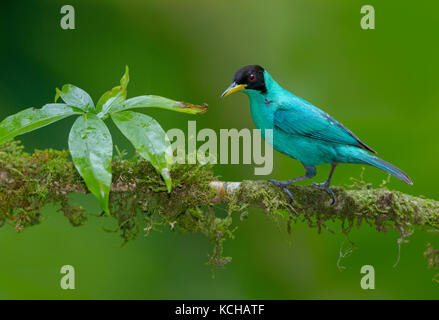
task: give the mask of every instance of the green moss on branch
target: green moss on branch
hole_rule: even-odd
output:
[[[169,195],[161,178],[150,164],[142,160],[113,160],[113,180],[110,201],[111,215],[117,222],[119,232],[125,241],[159,228],[168,227],[175,232],[204,233],[212,242],[215,248],[208,262],[214,266],[222,266],[231,259],[223,256],[222,245],[227,238],[233,237],[233,218],[238,213],[245,215],[249,207],[261,207],[267,215],[286,222],[289,228],[294,221],[305,221],[320,231],[327,221],[340,221],[344,234],[365,222],[374,226],[379,231],[384,232],[392,226],[404,237],[412,233],[417,226],[439,229],[439,201],[416,197],[382,187],[374,189],[361,182],[349,188],[333,187],[338,203],[331,207],[329,197],[322,189],[312,186],[290,186],[296,200],[294,204],[275,186],[264,181],[248,181],[232,183],[217,181],[210,166],[190,165],[175,165],[172,170],[173,190]],[[41,210],[49,203],[59,203],[59,209],[75,227],[81,225],[87,221],[87,212],[80,206],[70,202],[68,197],[72,192],[87,193],[87,189],[68,157],[68,151],[36,150],[32,155],[24,152],[19,142],[10,142],[0,147],[0,224],[11,224],[18,231],[41,222]],[[214,209],[217,204],[228,204],[228,213],[219,217]],[[435,262],[439,253],[429,250],[435,254],[430,260]]]

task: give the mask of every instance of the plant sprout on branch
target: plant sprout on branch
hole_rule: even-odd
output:
[[[165,181],[168,192],[172,190],[172,183],[170,175],[171,159],[171,149],[169,140],[165,132],[157,121],[148,115],[132,111],[131,109],[155,107],[180,112],[192,114],[202,113],[207,110],[207,105],[201,106],[152,95],[146,95],[127,99],[127,88],[129,81],[129,70],[127,66],[125,72],[120,81],[121,84],[102,94],[95,107],[93,100],[87,92],[71,84],[64,85],[61,90],[56,88],[55,103],[47,104],[40,109],[29,108],[6,118],[0,124],[0,145],[19,135],[35,130],[70,116],[79,115],[70,131],[68,142],[69,150],[76,168],[83,179],[89,191],[96,196],[102,209],[109,214],[109,196],[112,179],[112,171],[113,145],[111,135],[103,120],[110,117],[123,134],[133,145],[140,156],[152,164]],[[65,103],[57,103],[60,97]]]

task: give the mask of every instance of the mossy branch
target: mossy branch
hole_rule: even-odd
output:
[[[330,197],[320,188],[313,186],[291,186],[290,189],[296,200],[293,204],[278,187],[264,181],[222,182],[215,178],[211,166],[189,165],[175,165],[172,170],[173,191],[169,194],[164,183],[151,164],[137,158],[129,160],[119,159],[113,161],[113,180],[110,199],[110,213],[117,223],[117,229],[125,241],[160,227],[167,227],[177,232],[203,232],[214,244],[214,249],[209,261],[212,266],[222,266],[231,259],[222,255],[223,240],[233,237],[235,226],[233,219],[239,212],[241,219],[246,216],[248,207],[261,207],[268,216],[285,221],[288,228],[296,221],[306,221],[310,227],[316,227],[320,231],[327,221],[341,221],[341,232],[346,233],[365,222],[375,226],[377,231],[385,232],[389,227],[396,228],[403,238],[411,234],[417,226],[439,230],[439,202],[390,190],[384,186],[373,188],[361,181],[356,181],[351,187],[333,187],[338,203],[332,207]],[[67,151],[45,150],[36,150],[32,155],[24,152],[21,145],[15,141],[0,146],[0,224],[12,224],[17,231],[39,223],[41,210],[47,203],[60,203],[60,210],[74,226],[82,225],[87,219],[86,209],[69,201],[69,194],[76,192],[87,193],[85,185],[69,159]],[[429,247],[431,266],[437,267],[439,252]],[[213,209],[220,204],[228,204],[228,210],[224,214]]]

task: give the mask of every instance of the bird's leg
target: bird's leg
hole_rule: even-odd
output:
[[[287,187],[289,185],[292,183],[312,178],[316,175],[316,169],[314,166],[310,166],[303,164],[305,168],[306,171],[305,175],[284,181],[279,181],[272,179],[268,180],[269,182],[274,184],[282,188],[283,190],[288,196],[291,200],[291,201],[295,201],[291,193]]]
[[[335,196],[333,192],[330,188],[330,182],[334,171],[336,166],[337,166],[337,163],[333,163],[330,165],[332,165],[330,173],[326,181],[322,183],[313,183],[313,185],[323,188],[331,197],[332,198],[332,202],[331,205],[335,205],[336,204],[336,200]]]

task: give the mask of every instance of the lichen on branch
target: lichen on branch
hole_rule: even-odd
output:
[[[320,188],[313,186],[290,186],[296,200],[293,204],[278,187],[264,181],[222,182],[215,178],[212,167],[207,165],[174,165],[172,171],[173,191],[169,194],[164,182],[152,165],[137,157],[129,160],[114,159],[112,166],[113,178],[110,197],[110,214],[117,222],[117,230],[125,241],[161,228],[169,228],[176,232],[194,233],[201,232],[215,245],[208,263],[216,267],[225,265],[232,258],[223,256],[223,242],[233,236],[238,216],[245,216],[249,207],[261,208],[268,216],[284,222],[289,230],[294,222],[303,221],[320,232],[327,221],[340,221],[342,233],[346,233],[365,222],[376,227],[377,231],[384,232],[389,228],[395,228],[404,237],[410,235],[417,226],[439,230],[439,202],[390,190],[385,187],[373,188],[359,180],[351,187],[333,187],[338,203],[332,207],[330,197]],[[86,186],[69,159],[68,151],[38,150],[31,154],[25,152],[19,142],[13,141],[0,146],[0,225],[9,224],[19,231],[41,222],[41,211],[49,203],[59,203],[59,209],[75,227],[87,222],[87,213],[85,209],[69,200],[69,193],[88,193]],[[439,252],[429,248],[429,261],[437,261]],[[225,203],[229,208],[225,214],[219,214],[215,207]]]

